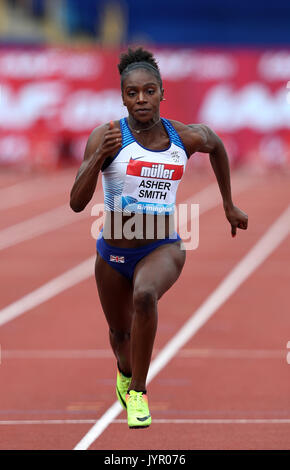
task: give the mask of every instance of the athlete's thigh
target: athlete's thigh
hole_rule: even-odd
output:
[[[132,283],[128,279],[113,268],[97,253],[97,256],[95,266],[95,275],[99,296],[102,306],[105,315],[110,328],[114,330],[128,332],[131,328],[131,322],[133,311],[132,295],[133,293]]]
[[[185,250],[181,249],[181,242],[172,243],[161,245],[144,258],[136,265],[133,280],[134,289],[140,288],[143,289],[150,288],[155,290],[158,299],[173,285],[180,275],[185,262]]]

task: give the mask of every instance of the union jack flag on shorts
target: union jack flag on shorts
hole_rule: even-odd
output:
[[[110,261],[120,263],[125,263],[125,261],[124,256],[120,256],[110,255]]]

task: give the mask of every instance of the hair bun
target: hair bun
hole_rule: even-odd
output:
[[[122,53],[120,57],[120,62],[118,66],[120,76],[126,68],[131,64],[139,62],[145,62],[149,64],[153,67],[158,71],[159,71],[158,65],[153,55],[150,51],[146,50],[141,47],[138,48],[134,50],[130,48],[129,47],[127,53]]]

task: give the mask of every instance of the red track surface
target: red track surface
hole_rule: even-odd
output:
[[[286,345],[290,337],[289,294],[290,268],[290,249],[288,237],[235,292],[153,380],[148,387],[149,402],[153,417],[153,426],[140,432],[127,429],[124,411],[89,448],[97,449],[290,449],[290,367],[286,360]],[[115,400],[115,361],[109,349],[107,330],[93,276],[0,327],[2,358],[0,370],[0,449],[72,449]],[[249,228],[247,232],[239,231],[236,238],[232,239],[221,205],[206,212],[200,217],[200,243],[197,250],[187,252],[187,261],[181,277],[176,284],[159,302],[159,326],[155,345],[156,351],[161,349],[239,261],[255,244],[289,204],[290,176],[280,175],[254,176],[235,174],[234,181],[249,179],[249,187],[235,196],[235,203],[249,214]],[[77,214],[73,223],[1,250],[1,309],[95,254],[95,244],[90,234],[92,219],[87,208],[88,218],[80,220]],[[53,175],[40,183],[39,198],[1,211],[0,240],[1,230],[66,203],[76,171]],[[188,172],[179,190],[178,203],[215,181],[213,176],[193,175]],[[31,189],[35,183],[35,177],[10,173],[0,176],[0,189],[4,191],[14,184],[31,180]],[[263,419],[269,421],[238,423],[237,419]],[[271,424],[270,419],[279,420]],[[224,420],[218,423],[210,420]]]

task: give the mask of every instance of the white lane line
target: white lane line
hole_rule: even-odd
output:
[[[91,211],[92,205],[97,203],[99,198],[101,198],[101,190],[97,189],[93,199],[85,211],[77,214],[71,210],[68,203],[26,220],[9,227],[5,228],[0,231],[0,250],[2,250],[44,234],[48,233],[57,229],[78,221],[91,217]],[[183,204],[190,204],[194,201],[198,201],[200,205],[200,214],[201,214],[219,205],[221,200],[218,188],[216,183],[212,183],[195,195],[184,201]],[[247,189],[251,183],[250,179],[245,180],[237,178],[235,185],[235,194]]]
[[[8,350],[2,349],[1,354],[2,360],[5,359],[95,359],[97,358],[104,359],[108,358],[113,360],[114,356],[112,350],[108,349],[103,349],[73,350]]]
[[[73,212],[69,205],[69,201],[65,204],[21,222],[3,229],[0,232],[0,250],[2,250],[31,239],[40,235],[45,234],[75,222],[91,217],[91,208],[92,204],[96,204],[97,199],[101,196],[101,191],[97,190],[94,196],[94,200],[88,206],[85,211],[78,213]]]
[[[91,217],[91,212],[90,208],[83,212],[77,214],[72,211],[68,203],[53,209],[16,224],[3,229],[0,232],[0,250],[3,250],[15,245],[39,236],[45,234],[72,223],[77,222],[83,219]],[[216,185],[213,184],[196,195],[196,198],[200,199],[204,211],[220,203],[219,199],[217,197],[217,190]],[[98,199],[100,195],[100,189],[95,194],[94,199]],[[185,203],[190,203],[193,198],[189,198]]]
[[[70,209],[68,204],[66,204],[40,214],[29,219],[4,229],[0,230],[0,250],[2,250],[23,242],[31,239],[42,234],[48,233],[59,228],[72,223],[77,222],[82,219],[89,217],[91,215],[87,211],[80,214],[78,216]]]
[[[195,203],[200,205],[200,214],[220,205],[222,201],[219,189],[216,181],[208,186],[181,203],[189,205]],[[245,178],[238,175],[233,178],[232,182],[234,199],[236,198],[237,194],[247,189],[254,184],[255,178],[251,177]]]
[[[1,354],[2,360],[15,359],[78,359],[115,359],[111,349],[94,349],[72,350],[16,350],[2,349]],[[227,359],[277,359],[286,358],[287,354],[287,350],[278,350],[270,349],[266,350],[230,349],[209,349],[205,348],[201,349],[196,349],[184,348],[178,351],[177,356],[182,358]],[[160,350],[154,349],[152,357],[156,357]]]
[[[229,359],[277,359],[286,358],[287,350],[274,350],[272,349],[264,350],[230,349],[188,349],[184,348],[178,352],[178,356],[185,358],[191,358],[198,357],[196,358],[224,359],[228,358]]]
[[[147,382],[148,384],[170,361],[182,347],[210,318],[219,308],[237,289],[265,260],[279,245],[288,236],[290,229],[290,206],[287,208],[253,247],[226,277],[198,309],[193,313],[189,319],[177,333],[165,346],[153,361],[150,367]],[[116,401],[104,414],[79,442],[73,450],[86,450],[102,433],[113,420],[119,415],[122,410],[121,405]]]
[[[266,419],[244,418],[230,419],[213,419],[154,419],[154,424],[290,424],[290,418],[284,419],[278,419],[274,418]],[[46,425],[75,424],[92,424],[97,422],[93,419],[46,419],[38,420],[0,420],[0,426],[13,425]],[[127,419],[114,419],[111,424],[127,424]]]
[[[0,310],[0,326],[16,318],[24,313],[28,310],[37,306],[43,302],[53,297],[64,290],[79,283],[79,279],[84,280],[92,276],[93,272],[92,266],[94,257],[91,257],[79,265],[33,291],[17,301]],[[219,205],[221,200],[216,197],[216,191],[213,195],[213,184],[210,184],[209,186],[198,193],[193,197],[197,200],[201,199],[204,206],[210,208],[212,207],[211,202],[214,198],[215,205]],[[6,242],[6,248],[10,241],[9,237],[6,237],[2,242],[2,247]],[[19,237],[19,229],[14,232],[14,237]],[[204,213],[209,209],[205,209],[199,213]],[[27,238],[31,232],[31,226],[30,229],[30,233],[28,229]],[[0,248],[1,246],[1,231],[0,233]],[[188,202],[193,198],[189,198]],[[74,214],[72,211],[72,218]]]
[[[57,277],[23,297],[17,301],[0,310],[0,326],[16,318],[24,313],[54,297],[65,290],[83,281],[92,276],[94,269],[95,256],[92,256],[80,264]]]
[[[71,170],[57,174],[49,175],[45,177],[37,177],[16,183],[5,188],[0,188],[0,210],[5,210],[25,204],[36,199],[42,199],[48,196],[66,191],[66,184],[73,185],[74,175]],[[75,174],[78,173],[76,169]]]

